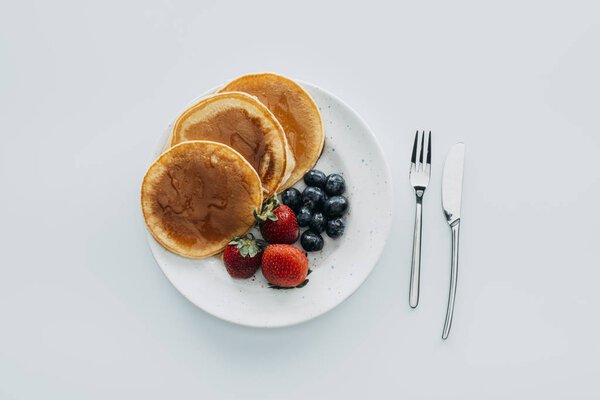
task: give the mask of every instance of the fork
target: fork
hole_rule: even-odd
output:
[[[425,130],[420,135],[418,130],[415,136],[411,160],[411,165],[409,178],[411,186],[413,186],[416,196],[416,207],[412,259],[409,298],[409,303],[412,308],[416,308],[419,301],[420,279],[421,255],[422,217],[422,207],[424,194],[430,180],[431,168],[431,130],[429,133],[425,152]]]

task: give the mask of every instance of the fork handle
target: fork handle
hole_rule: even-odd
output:
[[[416,198],[416,207],[414,231],[412,259],[410,283],[409,299],[409,303],[412,308],[416,308],[419,300],[420,282],[421,252],[422,221],[422,211],[423,191],[417,191]]]
[[[442,337],[445,341],[448,337],[452,322],[454,309],[457,285],[458,271],[459,238],[460,228],[460,220],[458,220],[451,226],[452,234],[452,251],[451,266],[450,285],[448,303],[447,312]]]

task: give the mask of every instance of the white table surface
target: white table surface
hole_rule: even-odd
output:
[[[599,244],[600,167],[600,7],[597,2],[404,2],[395,6],[374,0],[362,4],[311,2],[96,2],[3,2],[0,14],[0,211],[0,399],[200,398],[205,399],[393,399],[572,399],[599,398],[600,270]],[[213,318],[186,301],[165,278],[149,253],[139,206],[139,185],[158,134],[190,98],[239,74],[271,70],[317,84],[340,96],[366,119],[382,144],[393,174],[396,213],[391,236],[376,269],[356,294],[332,312],[300,326],[273,330],[246,329]],[[447,150],[457,141],[467,142],[460,281],[454,325],[449,341],[440,340],[449,276],[450,235],[440,208],[441,167]],[[433,177],[425,199],[422,298],[416,312],[407,305],[414,198],[407,179],[411,142],[416,128],[433,130]]]

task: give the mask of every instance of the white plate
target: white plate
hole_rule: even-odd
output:
[[[335,96],[313,85],[301,82],[302,86],[310,93],[321,111],[326,135],[324,151],[316,167],[326,173],[339,173],[344,176],[347,186],[346,194],[350,203],[349,213],[346,217],[346,232],[340,239],[332,240],[324,234],[325,246],[321,252],[308,253],[309,266],[312,270],[309,283],[302,289],[278,290],[269,288],[260,271],[250,280],[234,280],[228,275],[219,256],[201,260],[185,259],[166,250],[148,233],[148,239],[151,250],[159,266],[170,281],[187,299],[200,308],[217,317],[230,322],[253,327],[280,327],[300,323],[321,315],[337,306],[352,294],[365,280],[376,264],[389,234],[392,217],[391,203],[391,183],[389,170],[374,135],[357,113]],[[165,130],[154,155],[158,156],[164,147],[169,131]],[[302,190],[303,182],[295,186]]]

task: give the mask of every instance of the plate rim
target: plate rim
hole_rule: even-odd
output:
[[[334,99],[348,109],[365,127],[374,144],[378,158],[382,161],[383,167],[384,182],[388,189],[388,199],[390,206],[389,212],[390,216],[382,232],[382,241],[378,248],[375,249],[375,260],[370,267],[368,271],[361,280],[357,282],[356,286],[339,298],[339,300],[329,307],[317,313],[308,315],[291,322],[275,323],[252,323],[236,320],[219,315],[204,308],[192,301],[186,294],[182,292],[166,273],[156,253],[152,243],[160,245],[154,238],[144,223],[146,234],[147,243],[153,257],[162,273],[170,283],[177,291],[181,295],[197,308],[209,315],[223,321],[239,326],[264,329],[265,328],[272,329],[289,327],[301,324],[317,318],[328,313],[343,303],[359,289],[369,277],[379,261],[388,241],[390,234],[395,212],[393,207],[394,199],[391,170],[378,140],[371,128],[359,113],[355,111],[352,107],[340,98],[329,91],[321,87],[303,80],[295,79],[293,80],[305,89],[309,88],[317,90],[322,92]],[[218,89],[220,85],[212,88],[204,92],[187,103],[189,105]],[[159,137],[153,149],[161,148],[162,137]],[[172,121],[167,125],[167,130],[172,126]],[[171,120],[175,121],[176,117]],[[153,161],[154,157],[149,162]]]

